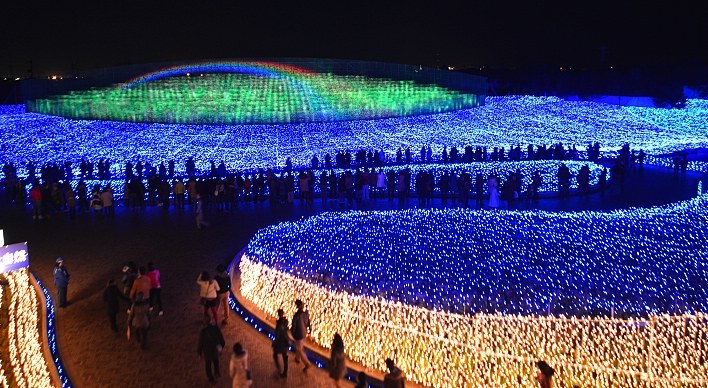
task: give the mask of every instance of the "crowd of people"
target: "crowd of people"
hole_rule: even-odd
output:
[[[164,313],[161,293],[162,289],[159,270],[153,262],[149,262],[146,266],[137,266],[132,260],[122,268],[121,290],[113,279],[109,280],[103,296],[104,301],[106,304],[110,327],[115,333],[119,333],[117,318],[122,300],[129,304],[126,332],[129,339],[134,335],[143,350],[147,345],[147,338],[150,327],[150,323],[153,318],[153,311],[160,318]]]
[[[420,163],[463,163],[493,161],[550,160],[581,160],[581,154],[575,146],[567,147],[560,143],[552,145],[528,145],[524,152],[520,145],[510,147],[507,151],[504,147],[494,147],[492,151],[485,147],[465,146],[461,151],[456,147],[444,148],[440,154],[433,154],[431,147],[422,146],[419,152],[413,152],[410,147],[405,150],[399,147],[394,158],[382,151],[360,149],[354,152],[341,150],[332,157],[328,152],[322,159],[316,155],[311,156],[309,169],[322,169],[366,167],[381,167],[387,165],[396,165]],[[79,164],[79,176],[75,176],[73,161],[50,162],[40,166],[32,160],[25,164],[26,175],[20,177],[17,166],[12,162],[4,162],[2,171],[5,177],[14,180],[24,180],[28,184],[33,184],[39,180],[43,182],[52,182],[78,179],[91,180],[107,180],[118,178],[127,180],[148,178],[155,176],[171,179],[178,177],[175,160],[170,160],[153,166],[149,161],[125,162],[122,176],[112,171],[113,162],[106,158],[99,159],[94,169],[94,163],[84,157]],[[181,177],[201,176],[224,177],[233,172],[228,170],[223,160],[217,165],[214,161],[210,161],[209,171],[198,171],[193,157],[188,157],[184,164],[184,172]],[[600,146],[598,142],[588,145],[583,156],[586,161],[597,161],[600,157]],[[274,170],[293,171],[292,159],[287,157],[284,168],[273,168]]]
[[[119,286],[114,279],[109,280],[103,292],[103,298],[106,308],[110,328],[114,333],[119,334],[120,328],[117,318],[123,304],[128,304],[127,321],[125,327],[126,335],[129,341],[134,339],[142,350],[146,349],[148,336],[153,320],[164,315],[161,293],[160,271],[154,263],[150,262],[145,266],[138,266],[131,260],[122,269],[122,275]],[[231,288],[231,280],[224,265],[218,265],[213,277],[206,271],[201,272],[196,282],[200,287],[200,302],[204,310],[204,324],[200,332],[197,347],[197,353],[204,362],[208,379],[213,382],[220,377],[219,357],[225,345],[223,334],[217,324],[219,311],[222,315],[221,325],[227,325],[229,320],[229,309],[228,299]],[[233,354],[230,359],[229,372],[234,381],[234,387],[249,387],[251,379],[248,364],[247,354],[239,342],[233,345]],[[64,260],[60,258],[56,260],[55,275],[55,284],[60,300],[66,305],[65,299],[68,282],[68,272],[64,266]]]
[[[160,272],[153,262],[138,267],[134,262],[129,262],[122,268],[121,288],[114,279],[109,280],[103,293],[110,329],[117,334],[121,331],[117,318],[123,304],[129,305],[125,329],[128,340],[134,339],[142,350],[146,349],[151,322],[164,314],[161,295]],[[231,288],[231,279],[224,265],[219,264],[213,277],[208,271],[201,271],[196,282],[199,286],[200,303],[203,308],[203,324],[198,336],[197,353],[204,363],[207,379],[214,384],[221,376],[220,359],[226,344],[222,330],[217,323],[221,315],[223,327],[228,324],[230,312],[229,299]],[[302,371],[306,373],[313,366],[305,351],[305,343],[312,329],[309,313],[302,300],[295,300],[296,311],[291,321],[286,318],[283,309],[278,310],[273,332],[272,349],[276,372],[281,379],[286,379],[289,372],[289,351],[294,349],[294,362],[303,365]],[[249,367],[248,354],[239,341],[233,344],[229,364],[229,373],[233,387],[250,387],[254,381]],[[329,375],[338,387],[348,372],[342,336],[338,332],[333,339],[330,358],[327,367]],[[63,258],[58,258],[55,267],[55,283],[62,308],[66,305],[66,293],[69,276]],[[384,387],[404,387],[405,376],[390,358],[385,361],[389,370],[384,379]],[[359,372],[356,387],[368,387],[368,377],[365,372]]]
[[[287,171],[274,172],[271,168],[248,174],[236,173],[222,177],[218,176],[179,178],[170,179],[157,174],[144,179],[137,178],[124,180],[116,196],[111,180],[102,186],[97,183],[89,188],[86,180],[80,179],[75,186],[68,181],[45,181],[32,185],[26,198],[24,188],[10,189],[11,201],[22,208],[30,202],[33,220],[66,213],[72,220],[78,214],[91,212],[98,217],[114,217],[117,204],[135,210],[153,206],[183,210],[188,206],[200,213],[207,209],[227,212],[246,204],[267,202],[272,206],[289,206],[297,201],[309,208],[317,197],[324,203],[337,202],[341,205],[351,207],[368,203],[372,199],[397,200],[402,203],[413,197],[417,197],[419,206],[430,206],[434,197],[440,198],[444,205],[469,206],[472,200],[475,208],[483,208],[485,199],[489,208],[497,208],[502,203],[511,204],[520,199],[538,199],[543,180],[540,171],[535,171],[526,184],[520,168],[506,176],[472,174],[463,170],[459,174],[447,169],[441,174],[424,168],[413,171],[409,166],[385,169],[365,167],[335,171],[334,169]],[[575,177],[563,162],[557,171],[558,193],[562,196],[568,196],[574,178],[581,193],[590,192],[591,171],[588,165],[583,166]],[[623,178],[627,169],[621,157],[613,168],[613,177]],[[599,186],[603,191],[607,183],[608,173],[604,168],[599,177]],[[207,225],[202,221],[197,225]]]
[[[414,175],[407,166],[397,170],[378,170],[365,168],[336,173],[332,170],[322,170],[318,176],[313,170],[277,174],[270,169],[251,174],[201,178],[192,177],[185,181],[180,178],[170,181],[164,178],[156,178],[147,182],[136,179],[125,181],[121,195],[118,199],[110,182],[102,187],[96,184],[89,190],[84,180],[80,180],[75,188],[67,181],[33,185],[28,194],[34,220],[66,213],[73,219],[77,214],[91,212],[98,217],[114,217],[116,203],[121,203],[127,209],[141,209],[154,206],[183,210],[188,206],[201,212],[207,208],[227,212],[245,204],[266,202],[273,206],[289,206],[298,201],[304,206],[310,207],[316,198],[320,198],[323,204],[334,202],[351,207],[367,203],[373,199],[385,199],[402,202],[414,197],[418,198],[419,206],[430,206],[433,197],[439,197],[444,205],[470,206],[470,201],[475,200],[475,208],[483,208],[483,200],[490,199],[488,207],[497,208],[501,200],[510,203],[520,199],[538,199],[543,180],[539,171],[534,172],[529,184],[523,184],[523,175],[518,169],[505,177],[493,175],[484,177],[480,172],[474,176],[467,172],[457,174],[446,171],[438,177],[431,171],[420,170]],[[576,178],[580,192],[585,193],[590,189],[590,169],[586,164],[575,177],[563,163],[558,170],[558,191],[563,197],[570,194],[571,180]],[[604,189],[607,179],[607,170],[600,174],[600,187]]]
[[[153,165],[148,162],[126,163],[122,179],[111,180],[111,162],[107,159],[100,159],[95,174],[93,164],[85,159],[81,161],[79,176],[74,179],[72,162],[45,164],[36,175],[37,166],[33,162],[27,163],[27,178],[18,178],[16,165],[5,163],[3,168],[6,201],[23,207],[30,203],[34,220],[66,212],[73,219],[77,213],[92,212],[98,216],[113,217],[117,203],[137,210],[149,206],[160,206],[167,210],[171,205],[182,210],[188,204],[195,209],[199,198],[203,208],[227,211],[242,204],[268,202],[272,205],[289,205],[299,199],[302,205],[309,206],[318,195],[324,202],[335,201],[350,206],[377,198],[406,200],[414,196],[418,198],[420,207],[429,205],[433,197],[440,197],[444,205],[450,200],[453,205],[468,206],[471,199],[479,209],[487,199],[490,208],[497,207],[497,198],[505,204],[524,198],[537,199],[542,180],[537,171],[528,184],[523,184],[520,170],[505,176],[486,176],[447,172],[441,175],[419,168],[413,173],[409,165],[413,163],[446,163],[533,160],[577,160],[580,154],[575,146],[566,148],[561,144],[551,146],[528,146],[525,152],[518,146],[509,149],[495,148],[490,152],[484,147],[466,147],[460,152],[456,147],[444,148],[440,156],[433,155],[430,147],[422,147],[415,160],[410,149],[398,150],[393,164],[401,164],[400,168],[381,168],[390,163],[383,151],[339,151],[333,159],[328,153],[321,163],[316,155],[312,159],[312,168],[294,169],[288,157],[285,168],[269,168],[246,172],[230,172],[223,161],[217,164],[212,161],[210,171],[200,175],[193,157],[188,158],[185,163],[186,176],[175,176],[175,161]],[[627,171],[644,167],[645,151],[632,151],[626,144],[620,151],[611,170],[613,178],[619,181],[622,189]],[[590,170],[586,165],[575,177],[565,165],[561,165],[557,173],[559,195],[568,196],[574,178],[581,193],[589,192]],[[584,155],[591,162],[600,158],[599,143],[588,145]],[[675,172],[684,171],[688,158],[674,157]],[[606,170],[599,176],[599,187],[604,190],[609,175]]]
[[[485,147],[464,146],[461,150],[454,146],[449,149],[445,146],[439,155],[434,154],[430,146],[422,146],[419,152],[413,152],[410,147],[403,149],[399,147],[395,154],[395,158],[391,159],[383,150],[367,150],[361,149],[353,153],[349,151],[338,151],[333,158],[328,152],[321,160],[316,154],[310,159],[311,169],[347,168],[367,166],[372,167],[379,167],[392,164],[433,163],[463,163],[493,161],[550,160],[576,160],[580,159],[580,153],[575,146],[566,148],[560,143],[549,146],[543,145],[527,145],[525,154],[520,145],[510,147],[507,151],[504,147],[494,147],[492,151]],[[600,158],[599,143],[588,145],[586,154],[587,160],[596,161]],[[289,157],[286,161],[286,170],[292,169],[292,164]],[[211,173],[215,171],[213,163]]]

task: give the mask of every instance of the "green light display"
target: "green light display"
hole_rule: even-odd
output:
[[[294,74],[290,76],[228,74],[194,74],[175,76],[132,85],[118,84],[105,88],[78,91],[35,101],[34,110],[40,113],[79,119],[190,124],[267,124],[359,120],[446,112],[478,106],[483,103],[484,97],[452,90],[437,85],[419,84],[413,81],[319,73]]]

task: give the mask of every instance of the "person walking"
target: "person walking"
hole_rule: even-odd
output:
[[[104,215],[111,217],[115,216],[114,200],[114,196],[113,191],[109,183],[100,194],[101,202],[102,202]]]
[[[483,205],[484,189],[484,179],[481,173],[478,173],[475,178],[476,207],[476,209],[482,209]]]
[[[196,210],[195,208],[196,221],[197,229],[201,230],[203,226],[204,227],[208,227],[210,225],[204,220],[203,209],[203,202],[200,195],[196,193]]]
[[[135,337],[140,345],[140,348],[144,350],[147,342],[147,334],[150,326],[149,311],[149,304],[142,291],[140,291],[135,295],[135,299],[129,311],[128,318],[128,337],[130,340],[130,329],[132,328],[135,334]]]
[[[385,361],[386,366],[389,372],[385,374],[383,388],[405,388],[405,378],[404,374],[395,364],[389,357]]]
[[[43,219],[42,204],[43,199],[42,194],[39,184],[35,183],[30,191],[29,195],[32,203],[32,209],[33,219]]]
[[[70,279],[70,275],[64,264],[64,259],[60,257],[56,259],[54,270],[54,282],[57,289],[58,295],[58,299],[59,307],[63,308],[68,305],[67,299],[68,285]]]
[[[184,202],[185,186],[181,179],[178,178],[174,183],[172,189],[174,196],[174,206],[179,210],[184,210]]]
[[[229,364],[229,373],[232,379],[232,388],[246,388],[252,386],[252,381],[248,367],[248,353],[245,351],[240,343],[233,344],[233,353],[231,356]]]
[[[90,205],[94,212],[94,215],[100,215],[103,208],[103,205],[101,197],[101,193],[98,187],[96,187],[92,193],[92,197],[90,203]]]
[[[135,301],[136,296],[138,292],[143,293],[143,298],[147,300],[150,294],[151,284],[150,278],[146,276],[147,271],[145,267],[141,266],[138,270],[138,277],[134,281],[129,294],[131,301]]]
[[[288,326],[288,322],[284,315],[284,311],[282,309],[278,309],[278,319],[276,322],[274,334],[274,339],[272,344],[273,350],[273,356],[276,366],[280,378],[286,378],[288,370],[288,351],[290,346],[287,332]],[[283,368],[281,373],[278,355],[282,357],[283,363]]]
[[[355,387],[356,388],[368,388],[369,386],[368,381],[368,377],[364,371],[360,371],[357,377],[357,381]]]
[[[137,265],[132,261],[131,261],[121,269],[123,274],[122,277],[121,282],[123,286],[122,291],[124,296],[128,297],[133,286],[134,282],[137,277]]]
[[[207,271],[203,271],[197,279],[197,283],[200,287],[200,293],[201,303],[204,309],[204,315],[207,316],[211,310],[213,320],[217,322],[217,305],[218,301],[217,297],[217,293],[220,289],[218,283],[212,279]]]
[[[150,288],[149,292],[150,302],[150,312],[156,307],[158,308],[159,316],[164,315],[162,302],[161,297],[161,290],[160,271],[156,267],[153,262],[148,262],[148,271],[145,276],[150,280]]]
[[[224,325],[228,324],[229,314],[229,297],[231,286],[231,280],[230,276],[226,272],[226,268],[223,264],[219,264],[216,268],[217,273],[214,278],[220,288],[217,292],[217,311],[221,309],[223,316],[222,324]]]
[[[104,288],[103,297],[104,303],[106,303],[108,319],[112,331],[117,334],[118,332],[117,322],[116,318],[119,311],[120,300],[122,297],[124,298],[113,279],[109,280],[105,289]]]
[[[540,388],[553,388],[553,377],[555,370],[548,364],[544,361],[541,360],[536,363],[537,368],[539,369],[539,373],[537,374],[536,378],[539,384]]]
[[[214,383],[216,378],[220,378],[219,359],[221,351],[225,345],[225,341],[222,333],[211,317],[205,315],[204,320],[204,326],[200,332],[197,348],[197,352],[200,358],[204,360],[206,374],[210,382]]]
[[[339,333],[335,333],[333,339],[331,346],[331,351],[329,363],[329,375],[334,380],[337,387],[340,387],[340,381],[346,374],[346,362],[344,352],[344,346],[342,337]]]
[[[309,313],[304,310],[304,303],[298,299],[295,303],[297,310],[293,317],[291,327],[291,331],[295,344],[295,362],[298,363],[302,361],[304,365],[303,371],[306,372],[311,366],[311,365],[304,351],[304,342],[311,328],[310,325]]]
[[[501,204],[500,200],[500,196],[498,186],[498,181],[496,175],[491,175],[488,180],[489,201],[488,204],[489,208],[493,209],[497,209]]]

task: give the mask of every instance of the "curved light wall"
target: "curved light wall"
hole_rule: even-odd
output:
[[[274,316],[280,307],[292,316],[292,300],[303,298],[313,320],[312,340],[327,348],[334,332],[343,333],[348,356],[366,366],[384,370],[383,359],[393,357],[412,381],[438,387],[494,386],[505,387],[534,385],[535,360],[546,359],[556,370],[556,384],[567,386],[664,387],[708,385],[708,315],[708,294],[708,196],[659,207],[626,209],[607,213],[589,212],[563,213],[498,211],[414,210],[409,211],[326,213],[298,221],[279,224],[262,230],[253,238],[241,260],[241,294],[263,311]],[[495,309],[467,309],[461,301],[478,305],[484,294],[460,301],[454,296],[481,290],[515,290],[514,284],[529,285],[537,277],[539,288],[532,293],[522,293],[517,305],[494,304]],[[480,283],[465,276],[489,269],[493,282]],[[418,305],[405,298],[407,290],[420,292],[425,296]],[[595,305],[597,311],[578,311],[577,304]],[[481,241],[483,245],[476,256],[471,248]],[[430,283],[417,282],[424,274]],[[521,305],[524,311],[509,313]]]

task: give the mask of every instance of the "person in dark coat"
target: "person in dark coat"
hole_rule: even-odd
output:
[[[481,209],[483,205],[484,189],[484,179],[481,173],[478,173],[475,178],[476,205],[476,209]]]
[[[70,276],[68,271],[64,265],[64,259],[60,257],[57,258],[53,273],[54,273],[54,282],[58,292],[58,302],[60,308],[66,307],[67,303],[67,292]]]
[[[291,333],[295,343],[295,350],[296,352],[295,359],[296,363],[302,361],[304,365],[303,371],[307,371],[311,366],[311,365],[304,351],[304,342],[311,329],[309,315],[308,311],[304,310],[304,303],[298,299],[295,303],[297,310],[292,319]]]
[[[220,378],[219,359],[221,351],[225,345],[225,341],[221,331],[214,321],[210,316],[205,316],[205,324],[200,333],[197,348],[197,354],[205,361],[205,366],[206,374],[210,382],[215,382],[215,378]]]
[[[384,377],[384,388],[405,388],[405,379],[404,374],[395,364],[392,359],[386,359],[385,362],[386,366],[389,371]]]
[[[113,279],[108,281],[107,286],[104,291],[103,295],[103,299],[106,304],[107,309],[107,313],[110,326],[114,333],[118,333],[117,322],[116,318],[119,311],[120,300],[124,298]]]
[[[539,370],[539,372],[537,376],[537,380],[539,384],[540,388],[553,388],[553,377],[555,370],[548,364],[544,360],[539,360],[536,364]]]
[[[368,388],[369,386],[368,381],[368,377],[364,371],[360,371],[357,377],[357,380],[355,388]]]
[[[346,365],[343,340],[339,333],[335,333],[333,339],[331,346],[331,353],[329,363],[329,375],[335,382],[336,387],[340,387],[340,381],[346,374]]]
[[[276,323],[274,334],[275,338],[272,344],[273,350],[273,356],[280,378],[287,378],[288,366],[288,351],[290,346],[288,336],[288,321],[285,317],[282,308],[277,311],[278,315],[278,319]],[[283,369],[281,370],[278,356],[281,356],[283,363]]]

